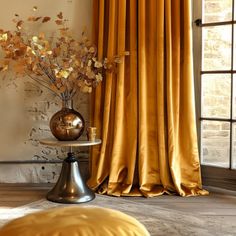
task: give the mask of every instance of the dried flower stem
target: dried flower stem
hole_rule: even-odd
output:
[[[54,91],[49,87],[44,84],[38,79],[35,78],[30,74],[26,72],[25,72],[27,76],[28,76],[33,80],[42,86],[46,88],[52,92],[52,93],[61,98],[57,93],[54,92],[56,91]]]

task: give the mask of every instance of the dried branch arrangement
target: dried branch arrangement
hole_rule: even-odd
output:
[[[87,93],[91,92],[94,87],[103,80],[104,71],[110,72],[114,72],[117,64],[121,61],[122,57],[128,54],[126,51],[123,55],[116,56],[110,59],[105,58],[102,60],[98,60],[96,47],[91,43],[83,31],[80,39],[76,39],[72,34],[70,30],[67,26],[67,19],[65,19],[61,11],[54,20],[47,16],[31,16],[24,20],[21,19],[18,14],[15,14],[14,22],[16,27],[14,31],[0,29],[0,45],[3,52],[3,56],[0,61],[0,71],[14,71],[17,75],[24,76],[28,76],[42,86],[47,88],[58,96],[64,100],[72,99],[75,94],[79,91]],[[25,24],[29,23],[42,24],[46,24],[52,20],[56,25],[57,30],[54,36],[47,37],[45,32],[40,32],[32,35],[24,29]],[[37,11],[37,7],[33,7],[33,11]]]

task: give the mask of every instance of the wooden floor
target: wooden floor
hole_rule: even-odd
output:
[[[190,212],[202,217],[203,218],[213,214],[216,218],[224,216],[223,218],[234,225],[236,224],[236,192],[226,190],[217,188],[207,187],[208,186],[204,187],[210,191],[210,196],[192,197],[185,198],[177,196],[167,196],[167,195],[151,198],[146,199],[141,197],[126,197],[125,199],[130,201],[139,202],[145,204],[158,206],[169,209],[174,209],[183,212]],[[47,192],[51,187],[53,185],[49,185],[15,184],[0,184],[0,207],[7,207],[12,208],[24,205],[40,199],[44,198]]]

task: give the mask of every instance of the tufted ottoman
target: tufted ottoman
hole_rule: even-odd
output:
[[[107,208],[93,207],[86,207],[72,206],[74,207],[56,208],[27,215],[12,221],[7,224],[0,229],[0,236],[149,236],[148,232],[143,225],[134,218],[119,211],[113,210]]]

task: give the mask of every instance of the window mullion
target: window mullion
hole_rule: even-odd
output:
[[[232,152],[233,146],[233,139],[232,141],[233,135],[232,137],[233,129],[232,121],[233,119],[233,95],[234,79],[234,75],[235,74],[231,73],[231,99],[230,116],[231,120],[230,125],[230,148],[229,159],[230,157],[229,164],[229,168],[232,169],[233,161],[233,156],[232,158],[233,150]],[[233,72],[234,68],[234,26],[235,22],[234,21],[234,6],[235,2],[236,1],[232,0],[232,22],[233,20],[232,27],[232,34],[231,57],[231,69]]]

